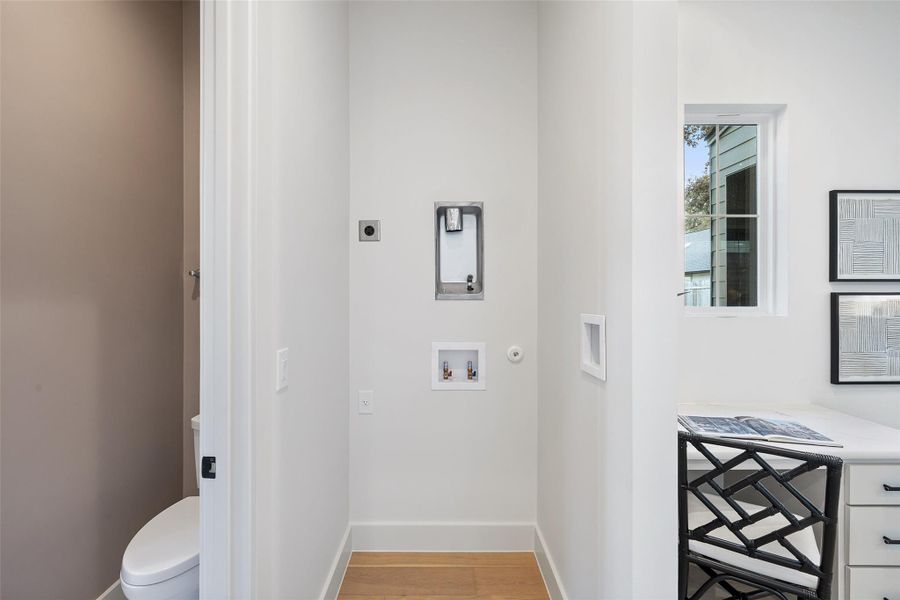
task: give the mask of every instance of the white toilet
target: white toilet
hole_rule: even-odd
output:
[[[125,597],[131,600],[197,600],[199,596],[199,496],[190,496],[177,502],[160,513],[142,527],[129,543],[123,556],[121,574],[121,587]],[[195,461],[199,487],[200,462],[199,457],[199,433],[200,419],[199,415],[191,419],[193,429]]]

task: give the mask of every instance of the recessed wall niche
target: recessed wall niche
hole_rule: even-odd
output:
[[[431,383],[432,390],[486,390],[486,373],[485,344],[480,342],[432,342]]]
[[[483,204],[476,202],[437,202],[435,206],[434,218],[435,236],[435,300],[484,300],[484,264],[483,251],[484,245]]]
[[[581,314],[581,369],[585,372],[602,381],[606,381],[606,338],[605,315]]]

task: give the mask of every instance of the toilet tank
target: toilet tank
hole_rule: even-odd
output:
[[[200,414],[191,419],[191,424],[193,432],[193,443],[195,462],[195,472],[198,488],[199,490],[201,477],[200,476],[201,471],[200,460]]]

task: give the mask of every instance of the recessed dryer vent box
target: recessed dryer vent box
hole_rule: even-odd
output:
[[[486,386],[486,373],[485,344],[473,342],[432,342],[432,365],[431,381],[433,390],[484,390]]]
[[[483,204],[475,202],[437,202],[435,206],[434,218],[435,236],[435,300],[484,300],[484,243]]]

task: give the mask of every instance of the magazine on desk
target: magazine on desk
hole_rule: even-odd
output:
[[[678,421],[691,433],[713,437],[762,441],[837,447],[842,447],[842,445],[819,433],[795,421],[747,416],[728,417],[714,416],[688,416],[678,415]]]

